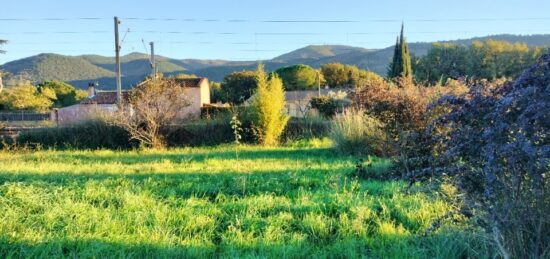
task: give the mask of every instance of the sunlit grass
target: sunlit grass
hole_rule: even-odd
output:
[[[0,151],[0,257],[240,257],[261,257],[288,258],[318,256],[323,257],[430,257],[487,256],[488,249],[477,239],[452,226],[428,235],[423,234],[431,223],[451,209],[448,203],[438,195],[419,191],[420,185],[407,190],[407,183],[396,181],[365,181],[350,177],[357,158],[334,154],[322,140],[309,147],[303,143],[292,147],[264,148],[252,146],[238,146],[239,160],[235,155],[235,145],[206,148],[186,148],[161,151],[43,151],[10,153]],[[378,158],[373,167],[387,168],[389,162]]]

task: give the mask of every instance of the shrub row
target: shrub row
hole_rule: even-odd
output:
[[[40,146],[44,148],[53,148],[66,149],[70,148],[81,149],[130,149],[138,146],[137,142],[129,140],[128,134],[121,128],[102,121],[89,121],[80,124],[21,132],[16,141],[19,146]],[[170,147],[185,146],[204,146],[230,143],[234,141],[233,131],[229,122],[230,118],[223,118],[203,120],[183,125],[176,125],[166,129],[166,142]],[[282,138],[283,142],[300,139],[327,136],[330,128],[330,122],[319,119],[292,119],[288,124]],[[243,122],[243,142],[252,143],[255,139],[251,123]]]
[[[65,149],[69,148],[80,149],[99,149],[103,148],[110,149],[128,149],[137,146],[137,143],[129,140],[129,136],[122,128],[108,124],[100,120],[96,121],[90,121],[75,125],[60,127],[46,128],[29,131],[21,132],[16,139],[16,143],[20,146],[28,145],[33,146],[41,146],[45,148],[56,148]]]

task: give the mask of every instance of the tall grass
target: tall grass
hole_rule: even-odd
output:
[[[238,165],[231,145],[205,148],[184,148],[160,151],[137,150],[133,151],[74,151],[0,152],[0,258],[38,257],[59,258],[70,257],[103,258],[107,257],[222,258],[230,257],[263,258],[304,258],[313,256],[323,258],[453,258],[492,257],[492,251],[481,238],[466,231],[467,225],[450,225],[444,230],[424,233],[431,223],[452,209],[444,197],[423,191],[420,185],[408,189],[406,183],[398,181],[360,181],[347,176],[356,163],[352,157],[332,153],[328,146],[295,148],[288,147],[264,148],[241,145]]]
[[[335,118],[332,124],[330,135],[336,149],[341,153],[359,155],[365,155],[369,154],[374,155],[379,155],[383,153],[386,136],[383,129],[383,123],[373,117],[367,115],[363,109],[351,109],[344,112],[342,116]]]

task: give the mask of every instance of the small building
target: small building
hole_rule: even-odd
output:
[[[117,99],[117,91],[99,91],[94,84],[90,84],[88,88],[88,97],[78,104],[62,108],[56,109],[52,111],[52,120],[60,124],[71,124],[112,114],[118,110]],[[178,85],[185,88],[186,97],[191,104],[184,109],[178,117],[182,119],[200,118],[201,108],[206,104],[210,104],[210,86],[207,78],[186,78],[184,79],[174,79]],[[129,91],[122,91],[122,97],[123,103],[128,103]]]

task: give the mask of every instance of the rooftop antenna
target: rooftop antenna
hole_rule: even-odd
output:
[[[157,74],[155,57],[154,50],[154,42],[151,42],[149,43],[150,47],[150,55],[149,53],[145,43],[144,39],[142,39],[143,46],[145,50],[145,51],[149,57],[149,63],[152,70],[151,73],[151,78],[156,78]]]

